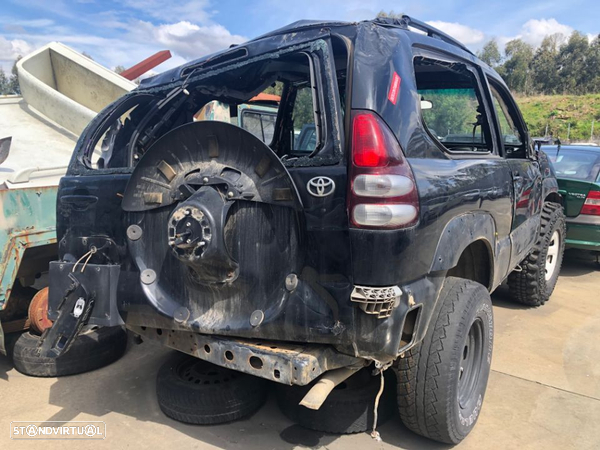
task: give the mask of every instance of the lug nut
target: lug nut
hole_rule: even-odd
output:
[[[191,222],[187,222],[186,225],[186,227],[190,227],[191,226]]]
[[[190,215],[191,213],[192,212],[188,209],[186,209],[184,213],[186,215]]]
[[[201,180],[205,183],[208,183],[209,182],[209,178],[207,177],[205,177]]]
[[[228,197],[231,198],[235,195],[234,194],[232,191],[229,191],[227,194]]]

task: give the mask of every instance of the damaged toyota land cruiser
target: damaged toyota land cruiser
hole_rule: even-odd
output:
[[[60,183],[57,204],[59,260],[51,264],[49,314],[54,323],[44,336],[40,352],[51,357],[65,352],[83,325],[125,326],[134,334],[227,369],[241,377],[306,387],[300,397],[286,396],[289,416],[302,420],[305,411],[318,410],[337,386],[359,371],[375,388],[366,400],[375,411],[385,382],[396,380],[399,415],[409,429],[440,442],[457,443],[467,436],[479,418],[490,369],[494,329],[490,293],[507,279],[513,298],[528,305],[542,305],[552,293],[561,266],[565,227],[555,176],[543,153],[535,150],[520,112],[501,77],[453,38],[419,21],[406,16],[353,23],[302,21],[151,78],[101,112],[81,134],[67,173]],[[270,143],[235,124],[238,106],[263,92],[281,95]],[[213,100],[230,107],[231,121],[194,120],[194,115]],[[202,385],[206,372],[188,365],[181,369],[180,379]],[[184,421],[195,413],[172,407],[170,415]],[[348,414],[343,405],[328,416]],[[217,423],[214,417],[196,423]]]

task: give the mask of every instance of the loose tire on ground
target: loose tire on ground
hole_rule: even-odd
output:
[[[398,384],[398,404],[401,420],[411,430],[423,436],[443,443],[456,444],[466,437],[475,425],[480,413],[490,369],[493,341],[493,316],[490,296],[486,288],[480,284],[469,280],[447,277],[441,293],[439,302],[424,339],[419,345],[406,352],[405,358],[399,358],[395,367]]]
[[[156,390],[159,405],[164,414],[173,419],[184,423],[206,425],[230,422],[247,416],[258,410],[265,403],[267,392],[267,384],[266,380],[246,374],[223,368],[188,355],[177,355],[162,366],[158,372]]]
[[[550,298],[557,282],[562,263],[565,244],[566,228],[565,216],[561,205],[549,202],[544,204],[541,216],[541,225],[538,239],[533,249],[521,264],[521,271],[513,271],[508,278],[508,283],[512,299],[525,305],[532,306],[541,306]],[[551,263],[552,273],[547,273]]]
[[[38,347],[41,337],[26,331],[15,341],[12,358],[15,368],[22,374],[39,377],[53,377],[71,375],[91,371],[107,365],[117,360],[124,354],[127,343],[127,332],[120,327],[112,327],[108,328],[99,328],[85,333],[77,337],[69,350],[57,358],[40,357]]]
[[[319,410],[312,410],[298,404],[314,384],[312,383],[306,386],[291,386],[277,385],[277,398],[280,409],[289,419],[306,428],[329,433],[342,434],[347,434],[363,432],[372,428],[374,419],[374,404],[376,396],[380,388],[380,376],[371,376],[367,368],[363,370],[341,384],[332,391]],[[394,414],[395,404],[395,378],[392,372],[389,370],[384,373],[385,389],[380,399],[378,411],[378,425],[382,424]]]

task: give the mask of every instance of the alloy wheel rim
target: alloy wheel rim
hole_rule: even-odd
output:
[[[561,237],[559,231],[555,230],[551,238],[548,248],[545,264],[545,280],[547,281],[551,279],[556,269],[557,262],[560,248],[561,241]]]

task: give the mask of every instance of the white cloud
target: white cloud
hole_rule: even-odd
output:
[[[243,36],[231,34],[225,27],[215,24],[202,26],[186,21],[181,21],[176,23],[156,25],[148,22],[139,21],[132,25],[131,36],[136,42],[153,42],[160,45],[187,60],[192,59],[224,49],[233,44],[238,44],[247,40]]]
[[[17,39],[9,40],[1,36],[0,37],[0,67],[6,72],[10,70],[15,60],[19,56],[23,56],[31,52],[34,48],[27,42],[21,39]]]
[[[556,19],[552,18],[548,19],[532,19],[526,22],[522,27],[519,36],[522,40],[536,47],[540,45],[545,36],[558,33],[568,37],[574,30],[573,28],[567,25],[559,23]]]
[[[166,22],[178,22],[182,20],[189,20],[193,22],[202,23],[208,22],[213,12],[208,11],[209,6],[209,0],[191,0],[183,1],[181,0],[170,2],[166,5],[164,0],[121,0],[123,6],[138,10],[141,13],[153,18]]]
[[[485,38],[485,34],[481,31],[456,22],[432,21],[428,21],[427,23],[441,30],[466,45],[476,45],[482,43]]]

